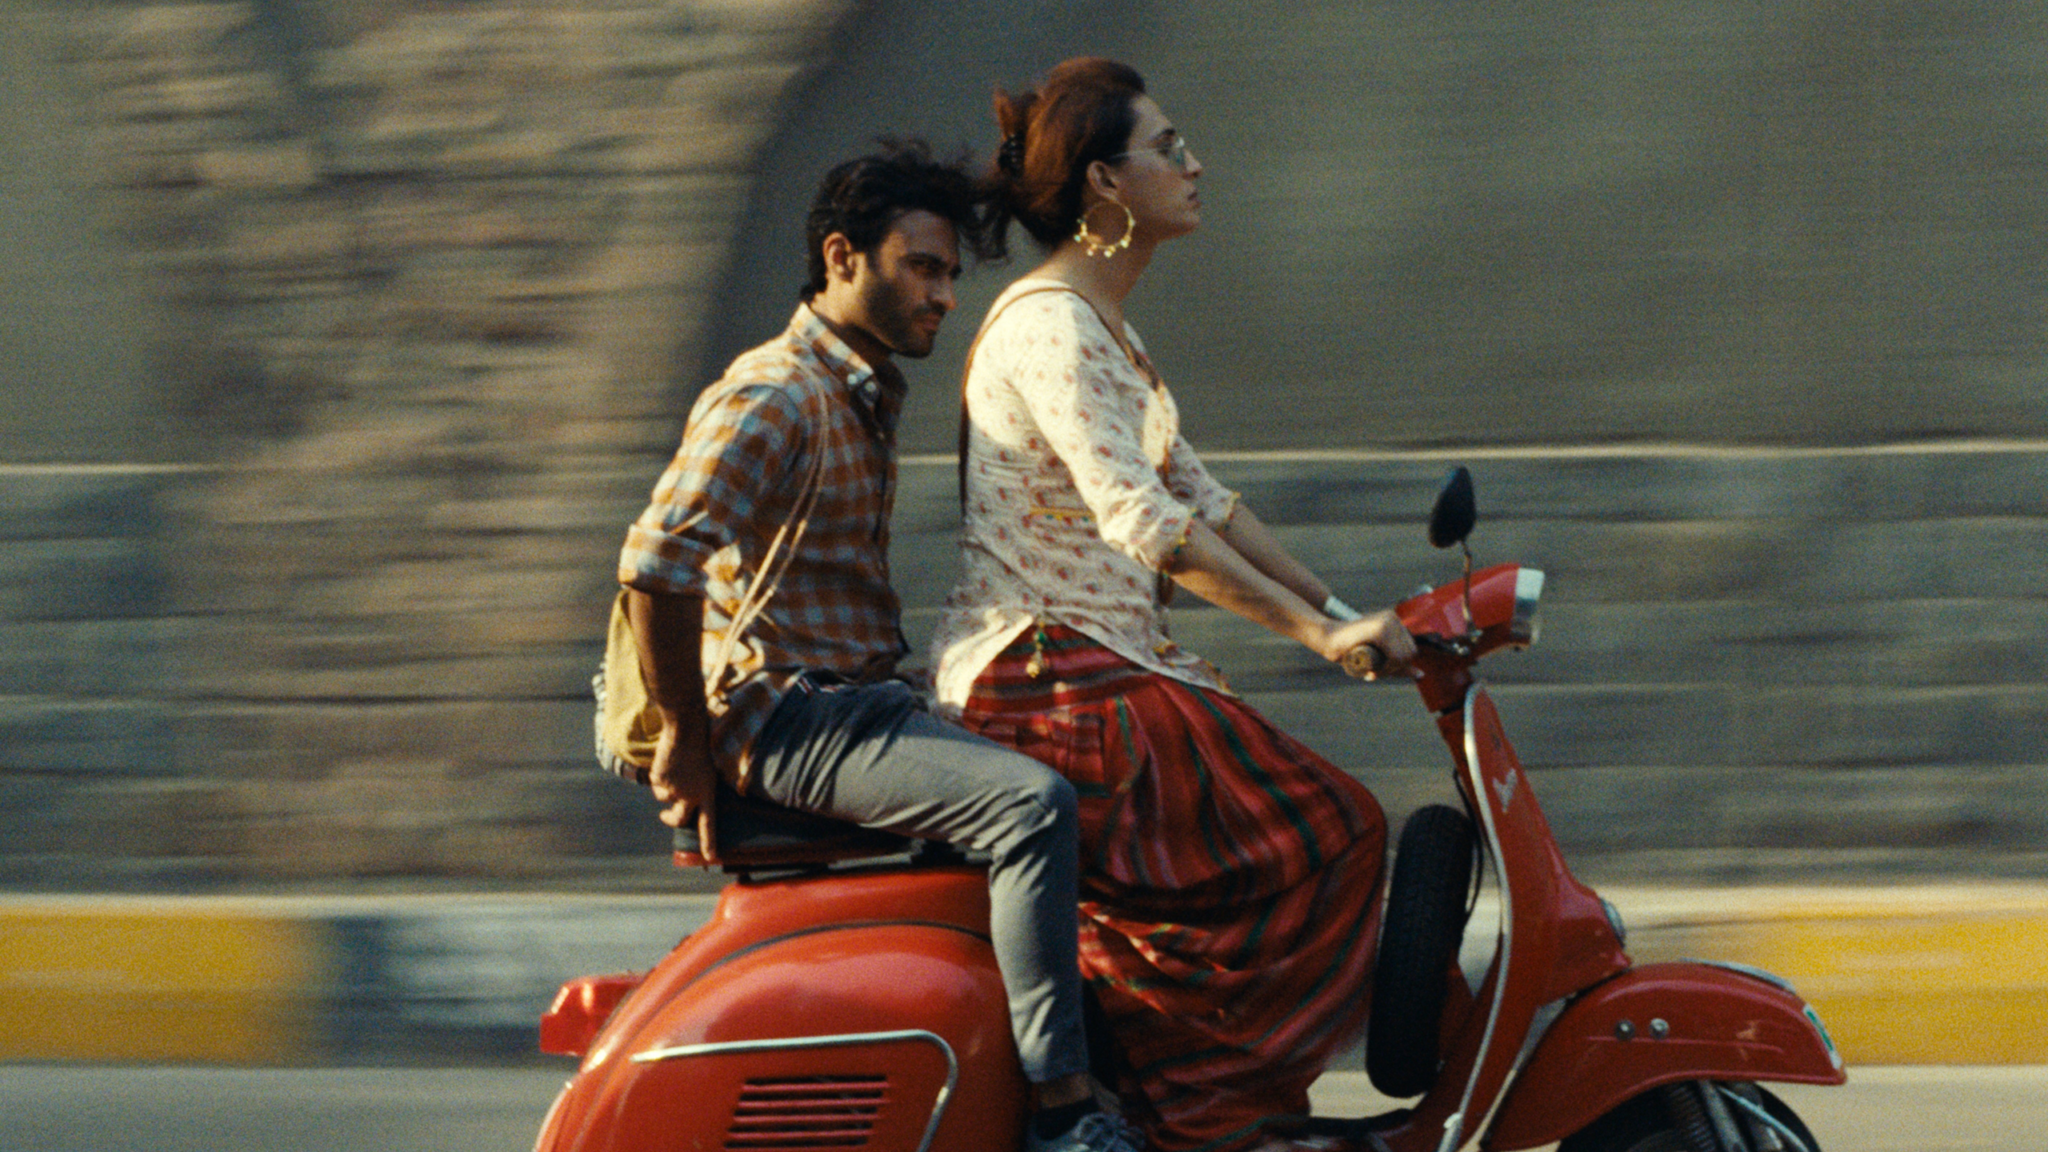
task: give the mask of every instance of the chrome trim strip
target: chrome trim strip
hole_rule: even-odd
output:
[[[1491,804],[1482,799],[1478,806],[1499,887],[1500,919],[1495,988],[1484,1031],[1457,1109],[1448,1120],[1437,1152],[1453,1152],[1462,1142],[1465,1119],[1497,1030],[1511,968],[1513,927],[1513,902],[1509,876],[1501,863],[1503,856],[1500,835]],[[1483,692],[1483,684],[1475,681],[1466,694],[1463,711],[1466,774],[1474,796],[1486,797],[1489,793],[1482,775],[1474,722],[1475,704]]]
[[[935,1098],[931,1116],[915,1152],[928,1152],[950,1098],[957,1086],[959,1075],[959,1062],[949,1042],[935,1033],[920,1028],[881,1032],[750,1040],[696,1044],[653,1049],[633,1054],[630,1059],[633,1063],[648,1064],[692,1057],[743,1052],[782,1051],[810,1048],[828,1048],[910,1041],[928,1042],[938,1048],[948,1062],[946,1083]]]

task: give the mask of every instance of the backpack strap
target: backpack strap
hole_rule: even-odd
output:
[[[810,461],[798,496],[763,556],[756,578],[735,609],[705,680],[710,696],[709,706],[715,716],[724,712],[724,680],[732,665],[734,651],[742,636],[766,607],[788,570],[817,503],[822,482],[824,447],[821,439],[814,435]]]

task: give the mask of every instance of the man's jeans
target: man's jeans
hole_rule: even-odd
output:
[[[1039,1084],[1088,1069],[1077,955],[1077,801],[1072,785],[1041,763],[931,716],[908,685],[894,681],[868,685],[827,684],[808,678],[789,691],[750,750],[750,793],[784,806],[988,854],[992,945],[1009,1000],[1013,1031],[1026,1077]]]

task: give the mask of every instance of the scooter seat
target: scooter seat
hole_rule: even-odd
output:
[[[809,866],[907,853],[918,843],[915,839],[789,808],[739,794],[721,782],[716,800],[717,861],[705,859],[695,825],[676,829],[673,838],[675,864],[701,868],[714,863],[729,871]]]

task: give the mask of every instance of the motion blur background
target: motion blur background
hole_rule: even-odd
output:
[[[1081,52],[1130,59],[1203,161],[1204,228],[1160,256],[1131,309],[1211,464],[1355,603],[1384,604],[1457,570],[1421,538],[1429,497],[1454,462],[1474,469],[1481,501],[1478,559],[1529,561],[1550,573],[1543,643],[1490,669],[1559,836],[1585,874],[1625,884],[2039,876],[2048,870],[2047,568],[2048,14],[2024,1],[1678,0],[1663,3],[1041,2],[1034,0],[9,0],[0,31],[0,888],[28,892],[670,891],[710,882],[672,874],[646,800],[593,767],[588,702],[620,537],[673,446],[690,399],[732,354],[780,328],[802,275],[801,212],[824,168],[889,133],[989,154],[989,94]],[[1381,792],[1392,819],[1448,791],[1444,752],[1407,693],[1357,685],[1217,610],[1185,606],[1175,624],[1260,706]],[[951,451],[958,365],[982,307],[1022,263],[975,273],[934,357],[914,365],[895,561],[917,642],[954,573]]]

